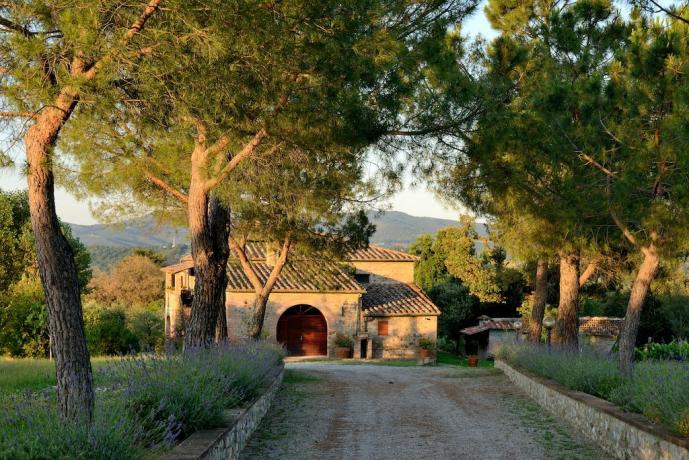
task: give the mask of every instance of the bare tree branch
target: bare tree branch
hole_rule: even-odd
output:
[[[639,246],[635,236],[628,228],[625,224],[623,224],[614,211],[610,208],[609,212],[613,220],[617,226],[622,232],[625,237],[629,242],[635,246]]]
[[[599,163],[594,159],[590,156],[582,152],[579,152],[580,156],[585,160],[586,160],[586,164],[590,164],[592,165],[610,177],[616,177],[616,172],[612,171]]]
[[[246,241],[243,239],[241,246],[234,237],[230,236],[229,241],[229,245],[239,260],[244,272],[254,288],[255,291],[258,295],[263,289],[263,284],[253,266],[246,255],[245,246]]]

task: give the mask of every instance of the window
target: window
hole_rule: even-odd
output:
[[[188,269],[188,275],[191,276],[195,276],[195,272],[194,267],[192,267]]]
[[[170,286],[171,288],[175,288],[175,281],[176,275],[174,273],[171,275],[171,279]]]
[[[355,279],[358,283],[367,284],[370,282],[370,274],[368,273],[355,273]]]
[[[381,336],[387,336],[388,334],[389,328],[388,321],[386,320],[378,320],[377,324],[378,328],[378,335]]]

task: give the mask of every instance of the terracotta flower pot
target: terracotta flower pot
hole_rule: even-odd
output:
[[[346,359],[350,357],[350,355],[351,349],[347,347],[335,347],[335,354],[338,359]]]
[[[419,351],[420,358],[423,359],[429,358],[432,354],[431,350],[422,348]]]
[[[479,358],[478,356],[469,356],[468,359],[468,366],[471,367],[476,367],[478,366]]]

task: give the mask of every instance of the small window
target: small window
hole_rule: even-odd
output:
[[[171,275],[171,279],[170,286],[171,288],[175,288],[175,283],[176,275],[174,273]]]
[[[381,336],[387,336],[388,334],[389,328],[388,321],[386,320],[380,320],[377,322],[378,330],[378,335]]]
[[[370,281],[370,274],[368,273],[357,273],[353,276],[355,276],[355,280],[359,283],[364,284],[368,284]]]
[[[194,267],[192,267],[188,269],[188,275],[191,276],[195,276],[195,272]]]

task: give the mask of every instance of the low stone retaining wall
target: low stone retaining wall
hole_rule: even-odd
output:
[[[242,409],[236,411],[237,418],[231,427],[201,431],[194,433],[173,449],[171,453],[165,456],[165,460],[198,460],[237,459],[240,453],[268,410],[282,383],[284,372],[282,368],[265,393],[251,404],[248,408]]]
[[[523,390],[540,405],[553,414],[578,429],[588,438],[599,445],[610,454],[620,459],[668,460],[673,459],[689,459],[689,440],[676,436],[667,429],[653,424],[646,418],[638,414],[627,413],[605,400],[580,392],[568,389],[554,382],[514,368],[503,361],[495,360],[495,367],[501,369],[515,385]]]

